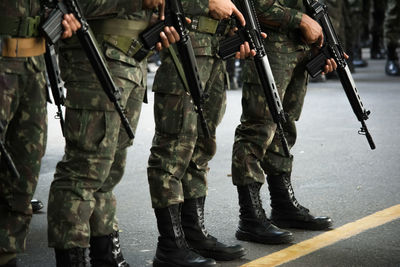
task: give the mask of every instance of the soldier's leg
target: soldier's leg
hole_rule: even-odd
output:
[[[309,210],[299,205],[294,195],[290,180],[292,169],[293,156],[286,157],[283,152],[280,140],[275,136],[271,144],[268,148],[265,156],[261,163],[261,165],[267,175],[267,180],[269,188],[271,200],[271,220],[280,227],[286,228],[290,227],[306,229],[324,229],[330,227],[332,223],[330,217],[315,217],[309,213]],[[291,81],[287,87],[283,100],[283,108],[287,114],[287,121],[282,125],[290,148],[295,144],[297,136],[295,122],[299,119],[302,109],[307,88],[307,74],[305,70],[305,65],[307,58],[304,53],[297,52],[286,56],[290,62],[285,62],[290,65],[294,64],[296,66],[291,77]],[[275,70],[276,80],[283,79],[281,72]],[[283,63],[273,62],[272,66]]]
[[[207,191],[207,180],[208,163],[212,158],[216,151],[216,128],[221,121],[226,109],[226,97],[227,77],[225,74],[225,65],[223,61],[208,57],[197,57],[197,61],[201,71],[206,72],[208,77],[204,91],[208,95],[203,106],[204,110],[204,115],[210,131],[211,138],[205,138],[199,123],[197,126],[198,136],[192,157],[184,175],[182,179],[183,190],[185,198],[182,209],[182,224],[186,239],[189,245],[197,252],[204,257],[219,260],[233,260],[244,256],[246,253],[245,249],[239,245],[228,246],[220,242],[213,236],[207,233],[204,223],[204,207]]]
[[[48,211],[48,232],[49,246],[61,251],[73,248],[89,248],[90,230],[89,220],[97,203],[93,194],[99,190],[108,176],[116,149],[120,124],[120,119],[113,105],[103,91],[83,51],[79,49],[63,49],[60,54],[60,64],[66,85],[68,89],[66,103],[65,134],[66,143],[64,157],[56,166],[55,178],[50,187]]]
[[[387,51],[387,60],[385,70],[386,74],[392,76],[400,76],[400,67],[399,58],[396,50],[398,46],[398,44],[400,37],[400,5],[399,1],[395,0],[387,0],[387,7],[385,15],[384,28],[384,34],[385,44]]]
[[[44,75],[44,62],[42,57],[9,59],[3,57],[0,61],[0,91],[0,118],[5,126],[4,133],[0,137],[4,142],[6,148],[13,160],[20,175],[20,179],[14,178],[4,161],[1,161],[0,184],[0,212],[2,216],[0,223],[0,264],[4,264],[8,257],[15,257],[15,253],[24,252],[26,238],[32,215],[32,211],[30,202],[32,198],[37,184],[41,161],[45,151],[47,134],[46,87]]]
[[[154,260],[154,265],[163,266],[170,264],[174,266],[187,266],[196,263],[200,266],[214,266],[216,261],[204,258],[190,250],[185,239],[182,227],[181,218],[182,203],[184,199],[182,184],[182,179],[192,156],[198,135],[197,130],[197,115],[194,109],[191,96],[183,86],[170,57],[166,57],[158,70],[153,87],[155,91],[154,108],[154,115],[156,127],[148,164],[148,177],[152,202],[156,217],[159,235],[156,254]]]
[[[106,264],[122,266],[128,266],[122,254],[119,242],[118,223],[116,216],[116,199],[113,193],[114,187],[119,183],[122,178],[126,164],[127,149],[133,142],[127,134],[125,128],[121,125],[119,133],[117,149],[115,153],[113,162],[108,176],[100,189],[93,194],[96,202],[90,221],[91,234],[90,241],[90,256],[92,265],[99,265]],[[145,92],[145,88],[129,82],[132,89],[125,108],[126,112],[134,133],[136,132]],[[123,87],[128,89],[128,86]]]
[[[280,229],[270,223],[263,209],[259,191],[265,180],[264,172],[260,165],[265,153],[275,134],[276,126],[269,112],[265,99],[265,95],[259,82],[255,66],[252,61],[248,61],[243,69],[246,76],[242,94],[242,109],[241,124],[236,128],[232,159],[232,177],[233,183],[237,186],[240,210],[240,219],[236,237],[241,240],[270,244],[290,242],[293,238],[291,233]],[[293,67],[288,66],[280,68],[275,67],[273,71],[277,87],[281,98],[285,93],[286,88],[292,74]],[[275,53],[274,56],[269,58],[271,66],[275,63],[286,59],[282,55]],[[278,77],[277,73],[282,73]]]

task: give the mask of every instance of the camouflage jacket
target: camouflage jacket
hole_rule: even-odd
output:
[[[301,39],[301,35],[299,27],[302,16],[304,12],[303,0],[255,0],[255,4],[259,21],[263,31],[267,33],[268,37],[265,41],[266,51],[278,51],[282,53],[308,49],[308,47]]]
[[[0,2],[0,17],[2,18],[7,17],[26,17],[40,15],[41,8],[40,6],[40,2],[39,0],[35,1],[17,0],[3,0],[1,1]],[[0,24],[2,23],[2,19],[1,19]]]

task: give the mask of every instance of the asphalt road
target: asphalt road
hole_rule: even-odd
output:
[[[370,61],[368,68],[358,69],[354,76],[360,94],[366,108],[372,110],[367,124],[376,144],[376,150],[370,150],[365,137],[357,134],[360,125],[354,115],[338,81],[329,81],[325,83],[311,83],[301,118],[298,124],[298,141],[292,151],[294,158],[293,185],[297,199],[303,205],[311,209],[313,214],[332,216],[335,229],[381,210],[400,204],[400,77],[389,77],[384,74],[384,61]],[[152,110],[153,94],[149,92],[150,104],[144,105],[134,145],[129,150],[125,177],[115,190],[118,201],[118,216],[120,224],[122,251],[131,266],[151,266],[157,239],[156,223],[149,196],[146,172],[147,161],[154,129]],[[295,242],[289,245],[263,245],[237,241],[234,236],[238,220],[238,209],[236,188],[232,185],[230,175],[230,162],[234,130],[239,121],[241,110],[240,102],[241,90],[228,91],[228,103],[225,116],[217,131],[217,153],[210,163],[209,182],[209,192],[206,204],[206,226],[211,233],[227,244],[241,243],[249,252],[242,260],[219,264],[223,266],[238,266],[324,233],[320,231],[315,232],[294,230]],[[400,266],[400,219],[395,219],[380,226],[371,228],[356,235],[351,236],[284,264],[281,266]],[[53,250],[47,248],[47,233],[46,208],[42,213],[34,214],[27,242],[27,250],[19,258],[19,266],[55,266]],[[58,123],[54,118],[55,106],[49,106],[49,134],[47,152],[43,160],[39,183],[35,197],[41,199],[47,208],[48,191],[57,161],[62,157],[64,144]],[[265,185],[262,190],[265,211],[270,212],[268,191]]]

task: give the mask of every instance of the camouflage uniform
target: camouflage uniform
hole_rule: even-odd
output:
[[[393,46],[398,47],[398,43],[400,39],[400,2],[397,0],[388,0],[386,9],[384,25],[384,36],[386,47]]]
[[[116,200],[112,190],[122,178],[126,162],[127,149],[132,143],[121,124],[119,116],[114,107],[104,92],[76,38],[72,38],[64,42],[60,50],[60,63],[67,90],[65,128],[66,147],[63,159],[57,164],[55,176],[50,189],[48,211],[48,232],[49,246],[58,249],[68,249],[76,247],[84,248],[89,247],[89,241],[91,237],[108,235],[117,230],[116,207]],[[131,21],[135,25],[147,26],[148,14],[140,9],[142,1],[101,1],[87,0],[80,3],[104,54],[116,86],[122,89],[121,104],[125,107],[127,116],[134,130],[136,129],[146,89],[147,64],[146,60],[139,62],[127,51],[123,52],[121,44],[132,43],[132,38],[124,36],[134,36],[133,32],[117,32]],[[116,28],[109,29],[110,24]]]
[[[190,94],[186,91],[169,52],[162,52],[162,63],[156,74],[153,89],[155,96],[154,112],[156,127],[149,159],[148,177],[153,208],[162,208],[181,203],[186,199],[192,199],[207,196],[207,184],[206,180],[208,165],[208,161],[212,159],[216,151],[216,142],[215,131],[224,114],[226,105],[226,97],[227,77],[225,67],[225,62],[216,56],[221,35],[190,30],[190,35],[199,70],[200,79],[205,92],[208,96],[203,106],[205,115],[211,135],[210,139],[205,138],[198,123],[198,118],[193,106]],[[186,16],[191,17],[194,22],[191,26],[197,23],[196,16],[208,16],[208,1],[188,1],[182,1]]]
[[[45,64],[43,56],[44,50],[44,39],[35,37],[39,36],[37,25],[29,24],[27,18],[37,21],[41,11],[39,1],[30,1],[30,5],[25,1],[20,0],[14,1],[6,0],[0,2],[0,37],[3,47],[2,53],[0,53],[0,120],[5,124],[5,131],[0,138],[4,141],[6,148],[12,157],[21,176],[19,180],[12,176],[3,160],[0,164],[0,213],[2,217],[0,221],[0,260],[7,254],[24,252],[25,243],[29,225],[32,216],[31,201],[37,184],[41,161],[45,151],[47,134],[46,86],[45,75]],[[16,54],[12,56],[5,54],[6,47],[5,43],[13,38],[25,38],[19,40],[18,45],[32,37],[36,38],[34,42],[42,45],[42,52],[33,56],[32,51],[22,47],[8,51]],[[28,25],[33,26],[30,31]]]
[[[305,70],[305,64],[308,59],[308,46],[304,45],[300,37],[299,26],[302,14],[303,5],[301,0],[297,1],[280,1],[282,5],[277,2],[269,0],[259,0],[256,5],[261,26],[268,36],[264,43],[269,59],[271,67],[282,102],[284,110],[287,114],[287,121],[283,126],[290,149],[296,143],[296,132],[295,121],[299,120],[307,87],[307,74]],[[264,183],[265,179],[264,172],[270,175],[278,175],[282,173],[290,173],[292,169],[292,163],[293,157],[285,157],[279,136],[275,135],[276,126],[272,119],[265,102],[265,97],[258,78],[254,63],[248,59],[243,69],[244,73],[244,83],[243,87],[241,124],[236,129],[232,160],[232,176],[234,185],[245,185],[255,182]]]

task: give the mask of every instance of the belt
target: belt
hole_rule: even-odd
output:
[[[30,17],[1,17],[0,30],[0,35],[3,35],[15,37],[22,37],[26,38],[33,37],[39,37],[39,27],[41,19],[40,16]]]
[[[190,18],[192,22],[186,26],[191,30],[203,33],[213,34],[220,35],[226,35],[231,27],[231,21],[230,19],[222,20],[221,21],[205,16],[193,16]]]
[[[119,49],[128,56],[132,57],[138,61],[141,61],[146,58],[153,54],[153,52],[147,49],[145,49],[139,40],[139,35],[143,30],[147,28],[149,22],[118,19],[109,19],[105,20],[97,20],[89,21],[89,24],[98,39],[103,40]]]
[[[29,57],[36,56],[44,54],[46,50],[45,45],[45,38],[6,38],[1,40],[1,46],[0,48],[1,52],[1,56],[6,57]]]

